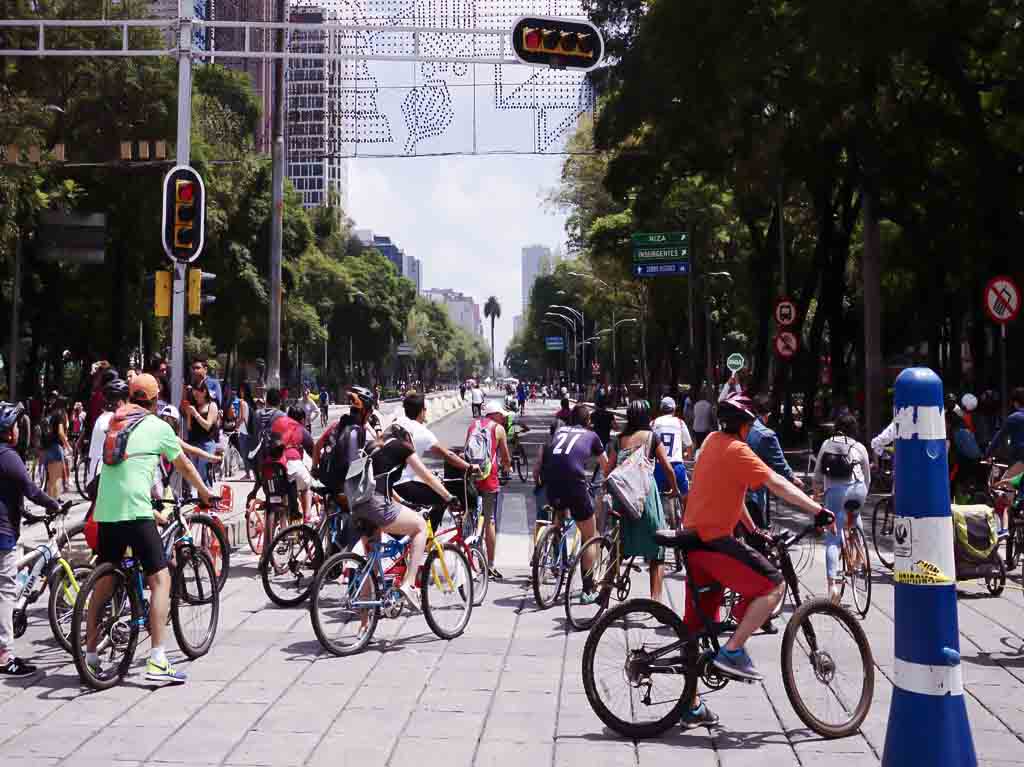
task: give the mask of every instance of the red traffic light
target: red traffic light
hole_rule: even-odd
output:
[[[194,197],[194,183],[187,181],[178,181],[176,184],[176,201],[188,203],[193,201]]]
[[[513,24],[511,39],[514,56],[522,63],[535,66],[544,66],[559,69],[591,70],[600,64],[604,54],[602,37],[597,27],[585,20],[572,18],[538,17],[523,16]]]
[[[525,44],[530,49],[536,49],[540,47],[541,43],[541,32],[537,29],[528,29],[525,33]]]

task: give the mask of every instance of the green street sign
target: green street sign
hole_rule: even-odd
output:
[[[662,261],[676,261],[687,260],[689,256],[687,246],[685,245],[655,246],[640,246],[634,245],[633,254],[633,258],[634,262]]]
[[[641,246],[686,245],[687,241],[687,232],[670,232],[668,233],[637,233],[632,235],[632,240],[634,247]]]
[[[745,362],[744,357],[738,353],[732,353],[727,359],[726,363],[727,367],[731,372],[735,373],[744,368]]]

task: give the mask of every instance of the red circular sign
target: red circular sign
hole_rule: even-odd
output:
[[[998,276],[989,281],[985,289],[984,300],[986,313],[995,323],[1004,324],[1016,319],[1021,308],[1021,295],[1020,290],[1012,278],[1005,276]]]
[[[797,310],[795,302],[792,299],[783,297],[776,302],[774,314],[776,323],[781,327],[789,327],[793,325],[797,322]]]
[[[799,339],[792,331],[781,331],[775,335],[773,345],[775,353],[783,360],[789,360],[794,357],[799,349]]]

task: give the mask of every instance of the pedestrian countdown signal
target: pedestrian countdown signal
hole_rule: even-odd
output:
[[[163,200],[162,238],[165,252],[171,260],[192,262],[201,254],[205,237],[205,189],[202,179],[195,170],[187,166],[175,166],[164,179]]]

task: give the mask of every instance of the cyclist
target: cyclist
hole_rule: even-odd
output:
[[[527,387],[524,382],[520,381],[517,386],[516,393],[516,398],[518,402],[518,411],[521,415],[525,413],[525,403],[527,399]]]
[[[782,575],[765,557],[732,535],[739,522],[751,533],[757,529],[743,503],[747,490],[762,487],[797,508],[819,517],[818,522],[824,524],[834,521],[833,515],[787,480],[770,469],[747,445],[746,440],[756,418],[752,402],[743,394],[730,397],[719,404],[718,415],[722,431],[709,434],[701,448],[684,517],[684,528],[696,532],[703,546],[687,555],[689,574],[696,583],[717,582],[737,593],[741,599],[733,610],[740,624],[712,662],[717,668],[733,677],[757,680],[762,678],[744,648],[746,641],[769,617],[785,593]],[[723,591],[715,590],[698,595],[700,611],[706,615],[716,615]],[[684,622],[695,631],[703,626],[692,599],[687,598]],[[691,714],[708,723],[718,719],[696,700]]]
[[[474,380],[470,392],[471,410],[473,419],[481,417],[481,413],[484,400],[484,393],[478,382]]]
[[[41,490],[30,478],[23,462],[15,449],[19,436],[18,422],[25,410],[21,404],[0,402],[0,674],[18,677],[35,673],[37,667],[14,655],[14,636],[13,607],[19,595],[17,580],[18,541],[21,522],[37,522],[44,518],[30,513],[24,509],[24,497],[53,511],[60,510],[60,504]]]
[[[1008,441],[1009,445],[1009,466],[1002,479],[1007,480],[1012,478],[1024,471],[1024,387],[1018,387],[1013,390],[1011,397],[1012,412],[1008,415],[1003,425],[992,439],[986,452],[986,458],[990,457],[994,452]]]
[[[418,457],[422,460],[429,454],[439,457],[449,465],[464,473],[472,472],[475,467],[439,443],[438,438],[425,424],[426,416],[426,405],[424,396],[416,392],[408,393],[403,402],[403,415],[398,417],[394,423],[409,433]],[[436,531],[440,527],[446,507],[446,502],[440,493],[418,476],[413,466],[407,463],[401,475],[394,483],[394,491],[403,500],[413,504],[434,507],[430,519],[432,528]]]
[[[299,422],[280,410],[282,392],[274,387],[266,391],[266,406],[257,413],[256,420],[258,430],[257,443],[250,457],[257,461],[257,473],[262,481],[272,477],[273,465],[278,464],[284,467],[289,481],[294,483],[298,492],[303,518],[308,518],[312,478],[302,459],[304,451],[312,455],[314,447],[311,435]],[[254,495],[260,483],[258,483],[249,497]]]
[[[586,405],[577,404],[570,414],[570,424],[556,430],[550,446],[544,449],[542,458],[534,472],[536,482],[543,485],[549,503],[553,508],[568,510],[577,524],[582,541],[588,541],[596,535],[595,511],[586,476],[585,463],[595,457],[602,473],[606,473],[608,463],[604,445],[597,434],[590,429],[590,410]],[[592,604],[599,594],[593,589],[592,562],[585,559],[583,563],[584,581],[584,590],[580,599],[583,604]]]
[[[500,581],[503,577],[494,565],[497,529],[500,525],[502,506],[501,490],[498,473],[499,456],[501,469],[508,473],[511,468],[511,458],[504,424],[507,414],[497,403],[493,402],[485,407],[483,417],[473,421],[467,430],[466,441],[468,446],[470,439],[478,430],[487,432],[487,441],[491,447],[488,463],[490,470],[475,482],[481,498],[481,507],[485,522],[484,534],[490,568],[490,577]]]
[[[652,422],[651,427],[657,439],[663,445],[677,482],[679,493],[678,501],[680,510],[688,492],[688,480],[683,460],[692,457],[693,443],[686,425],[682,419],[676,416],[676,402],[672,397],[666,396],[660,402],[661,415]],[[666,474],[660,463],[655,466],[654,476],[660,493],[667,493],[671,489]],[[675,529],[681,521],[674,514],[676,503],[674,502],[666,509],[669,525]]]
[[[110,423],[115,411],[127,402],[129,389],[127,383],[121,379],[116,377],[103,386],[103,394],[105,398],[105,410],[96,419],[92,429],[88,455],[89,463],[88,482],[92,482],[93,478],[99,473],[102,462],[103,446]]]
[[[123,459],[117,464],[105,464],[95,506],[94,517],[98,524],[98,560],[119,566],[128,546],[143,568],[150,591],[149,627],[152,644],[145,677],[151,681],[184,683],[187,675],[174,669],[167,658],[163,641],[167,623],[171,581],[151,499],[151,491],[155,470],[161,456],[171,461],[187,482],[195,488],[202,504],[210,504],[210,492],[192,463],[185,455],[173,430],[155,414],[160,385],[151,374],[143,374],[135,377],[129,387],[129,404],[118,409],[110,428],[131,427]],[[97,645],[96,619],[99,607],[107,602],[112,584],[108,578],[96,584],[96,590],[90,602],[87,618],[86,663],[98,674],[100,669]]]
[[[330,394],[328,388],[325,386],[321,386],[319,394],[319,404],[321,419],[321,426],[326,428],[329,418]]]
[[[506,416],[506,430],[510,452],[510,454],[514,454],[519,450],[523,448],[520,439],[521,435],[531,431],[529,427],[521,421],[521,416],[511,413]]]

